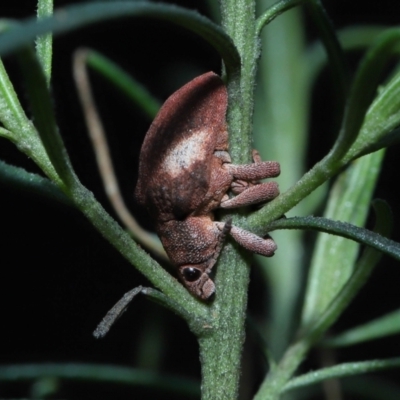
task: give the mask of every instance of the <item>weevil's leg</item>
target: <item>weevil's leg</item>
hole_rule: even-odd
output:
[[[231,187],[231,189],[234,194],[239,194],[245,190],[250,186],[255,185],[261,183],[257,180],[251,181],[246,181],[242,179],[236,179],[232,182]],[[252,155],[254,163],[262,163],[262,160],[257,150],[253,149],[252,151]]]
[[[279,192],[278,184],[275,182],[269,182],[251,186],[249,186],[239,194],[236,196],[224,201],[221,201],[220,206],[222,208],[228,209],[251,205],[266,201],[271,200],[278,196]]]
[[[222,222],[214,222],[215,225],[221,232],[218,238],[218,243],[215,249],[215,251],[211,260],[207,268],[206,272],[209,273],[215,264],[223,247],[224,242],[227,234],[230,232],[232,225],[232,220],[230,219],[224,223]]]
[[[226,151],[216,150],[218,151],[214,151],[214,156],[220,159],[225,163],[231,163],[231,158],[228,152]]]
[[[264,238],[258,236],[250,232],[235,226],[231,226],[230,234],[235,240],[235,241],[248,250],[268,257],[273,256],[277,248],[276,244],[271,237],[267,236]]]
[[[238,180],[251,181],[256,181],[261,179],[275,177],[280,174],[280,166],[278,162],[270,161],[264,161],[262,162],[242,165],[228,164],[224,164],[224,167],[227,168],[235,180],[240,179]]]
[[[236,195],[241,193],[249,187],[260,182],[256,181],[250,183],[247,181],[236,179],[231,184],[230,188],[233,193],[236,194]]]
[[[259,152],[255,149],[252,150],[252,155],[254,163],[261,163],[262,161],[261,156],[260,158]]]

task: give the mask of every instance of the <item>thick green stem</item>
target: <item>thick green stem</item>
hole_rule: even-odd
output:
[[[216,283],[217,291],[215,300],[212,306],[211,315],[214,325],[211,335],[200,337],[199,341],[202,370],[202,399],[227,400],[237,399],[238,389],[242,348],[245,335],[244,328],[245,315],[247,303],[247,289],[249,278],[249,269],[244,263],[242,258],[238,256],[231,246],[226,246],[220,262]]]
[[[219,260],[215,280],[217,290],[215,298],[211,306],[212,329],[209,334],[205,334],[199,337],[200,353],[202,368],[202,399],[234,400],[238,397],[241,355],[245,332],[244,326],[247,303],[247,293],[249,278],[249,262],[243,258],[237,249],[227,244]],[[229,106],[227,118],[229,126],[230,140],[230,152],[235,163],[249,162],[252,145],[251,137],[253,109],[253,97],[256,63],[259,53],[259,47],[256,35],[255,5],[254,0],[241,0],[235,1],[221,0],[221,8],[222,24],[225,30],[231,37],[241,56],[241,74],[231,74],[228,78]]]
[[[266,379],[263,383],[254,399],[255,400],[276,400],[280,398],[280,393],[282,392],[282,388],[290,378],[298,367],[300,362],[308,351],[312,343],[306,340],[302,340],[289,348],[279,364],[279,367],[269,373]]]
[[[256,31],[255,4],[254,0],[244,0],[232,1],[222,0],[221,5],[222,25],[231,37],[240,54],[241,60],[241,74],[240,79],[236,76],[228,82],[229,100],[229,107],[227,117],[229,126],[230,142],[230,153],[234,162],[239,163],[250,162],[252,143],[251,135],[254,103],[254,86],[256,70],[256,62],[260,54],[259,42]]]

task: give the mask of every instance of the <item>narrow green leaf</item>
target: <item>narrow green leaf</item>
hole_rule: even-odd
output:
[[[39,379],[45,376],[74,381],[86,381],[124,385],[139,386],[151,388],[181,395],[192,396],[200,396],[200,384],[196,381],[174,376],[162,376],[157,373],[140,370],[134,368],[120,367],[109,365],[68,363],[64,364],[29,364],[2,366],[0,368],[0,382],[18,382],[29,381]]]
[[[380,259],[382,254],[372,247],[367,247],[360,258],[356,265],[353,273],[321,315],[309,323],[306,327],[303,323],[303,332],[299,335],[305,343],[313,344],[320,339],[323,333],[332,326],[347,307],[366,282]],[[391,213],[385,202],[378,200],[374,202],[374,208],[377,220],[374,230],[382,235],[387,236],[391,233],[392,225],[390,218]]]
[[[160,102],[152,96],[148,90],[112,61],[103,55],[91,49],[82,49],[78,51],[87,56],[87,65],[100,73],[132,100],[135,105],[140,107],[145,112],[149,118],[153,119],[161,106]]]
[[[390,359],[386,359],[357,362],[352,362],[340,364],[335,366],[318,370],[295,378],[289,381],[284,387],[284,391],[288,391],[297,388],[318,383],[324,380],[334,378],[338,378],[373,372],[395,368],[400,368],[400,358],[392,358]]]
[[[356,327],[342,333],[332,338],[323,341],[322,345],[332,347],[338,347],[349,346],[360,343],[381,338],[400,333],[400,308],[383,316]]]
[[[318,341],[323,333],[334,323],[348,305],[364,284],[370,275],[380,256],[379,252],[371,248],[367,248],[357,265],[353,274],[341,290],[318,319],[312,324],[298,334],[298,340],[291,346],[287,350],[277,368],[267,375],[254,400],[262,400],[268,398],[275,399],[289,380],[304,358],[310,347]],[[378,221],[375,227],[377,231],[385,235],[389,234],[390,227],[388,223],[388,208],[383,203],[379,203],[375,208],[378,217],[384,221]]]
[[[42,66],[48,87],[50,83],[52,68],[52,35],[50,34],[40,35],[36,40],[36,50],[38,58]],[[53,12],[53,0],[38,0],[37,18],[40,19],[50,16]]]
[[[67,205],[72,205],[71,200],[66,197],[55,184],[48,179],[36,174],[28,172],[22,168],[10,165],[0,160],[0,183],[15,188],[15,189],[25,191],[36,195],[43,196],[52,200],[55,200]]]
[[[349,225],[340,225],[346,232],[342,231],[341,236],[336,236],[321,234],[318,237],[311,264],[302,319],[302,325],[307,324],[323,311],[341,289],[352,273],[358,250],[358,244],[345,239],[343,234],[352,235],[354,239],[356,232],[359,236],[361,228]],[[346,171],[340,175],[331,190],[326,210],[324,216],[329,219],[342,221],[361,226],[365,223],[372,195],[379,172],[383,155],[383,151],[362,158],[352,163]],[[322,222],[328,230],[343,223],[312,218],[314,222]],[[368,236],[370,232],[362,229],[363,236]]]
[[[304,63],[305,35],[300,9],[294,9],[282,15],[261,32],[262,52],[258,76],[254,115],[254,138],[255,146],[264,160],[278,160],[284,167],[284,172],[276,180],[279,184],[280,190],[284,191],[300,178],[305,171],[308,101],[308,94],[304,86],[305,67]],[[257,263],[261,268],[261,272],[266,284],[269,288],[264,297],[265,309],[268,314],[268,328],[264,325],[264,331],[268,333],[267,339],[272,353],[278,359],[288,344],[293,334],[295,320],[294,316],[298,305],[298,298],[303,280],[302,276],[303,232],[299,231],[274,233],[274,240],[278,243],[279,249],[272,258],[257,256]],[[276,12],[294,3],[292,1],[281,1],[269,7],[261,18],[269,18]],[[263,0],[258,2],[258,7],[265,10],[272,1]],[[306,202],[302,202],[294,212],[304,213],[301,207]],[[291,250],[281,251],[281,243]]]
[[[20,103],[17,95],[1,60],[0,61],[0,121],[10,133],[12,137],[16,140],[18,136],[26,137],[32,130],[32,125],[26,116],[24,111]]]
[[[34,19],[29,19],[20,26],[2,34],[0,40],[0,54],[5,55],[25,45],[36,38],[36,36],[51,32],[55,35],[67,32],[98,22],[118,18],[125,18],[130,16],[154,18],[169,21],[196,33],[210,43],[219,53],[223,59],[229,75],[239,73],[240,67],[240,57],[231,39],[220,27],[196,12],[172,5],[162,4],[155,4],[144,2],[134,2],[115,1],[100,3],[95,2],[66,7],[56,11],[52,17],[43,19],[38,22]]]
[[[62,140],[58,130],[54,114],[53,105],[42,68],[31,47],[26,47],[19,52],[19,61],[25,81],[31,109],[34,117],[35,124],[41,140],[52,163],[51,168],[54,167],[64,184],[70,189],[77,181]],[[46,174],[50,167],[46,165],[47,159],[40,159],[34,161],[39,162],[39,165]]]
[[[281,229],[296,229],[313,230],[328,233],[332,235],[337,235],[369,246],[400,261],[400,244],[381,235],[360,227],[355,226],[345,222],[335,221],[320,217],[294,217],[275,221],[268,226],[269,231]]]
[[[339,160],[346,154],[357,138],[359,133],[368,109],[375,95],[379,82],[382,78],[382,74],[385,69],[390,58],[398,49],[400,45],[400,29],[396,28],[392,28],[387,30],[378,37],[366,54],[361,62],[352,85],[340,133],[338,138],[330,153],[330,161],[335,162]]]
[[[344,158],[344,163],[361,155],[366,154],[399,141],[399,129],[394,129],[400,127],[400,70],[386,84],[381,87],[375,100],[370,107],[366,116],[359,135],[354,143]],[[399,47],[400,45],[400,33],[399,35]]]

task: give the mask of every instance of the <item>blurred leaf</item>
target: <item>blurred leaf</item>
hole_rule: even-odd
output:
[[[306,343],[315,344],[327,330],[333,325],[367,281],[383,254],[372,247],[366,247],[356,265],[353,273],[319,318],[316,319],[315,322],[306,327],[300,335]],[[375,232],[384,236],[389,236],[392,230],[392,216],[391,211],[385,202],[380,200],[375,200],[373,204],[376,217],[376,221],[374,229]]]
[[[333,337],[323,341],[321,345],[332,347],[340,347],[352,345],[400,333],[400,309],[373,320],[367,323],[358,326]]]
[[[300,10],[296,9],[284,13],[261,33],[263,55],[260,61],[259,78],[256,92],[254,126],[254,136],[255,146],[264,160],[278,160],[286,170],[276,179],[282,192],[298,180],[304,172],[305,168],[308,103],[308,94],[304,84],[305,65],[303,64],[305,43],[304,32]],[[277,251],[273,258],[257,256],[257,262],[261,267],[263,276],[269,289],[265,296],[266,310],[269,314],[268,319],[268,329],[265,325],[263,330],[268,333],[266,339],[274,356],[279,358],[290,340],[294,327],[294,315],[302,282],[302,262],[303,248],[301,231],[277,232],[274,237],[279,246],[283,245],[291,251]],[[263,0],[258,3],[259,9],[266,9],[272,2]],[[302,213],[301,204],[295,211]],[[289,2],[282,1],[279,5],[285,5]]]
[[[339,136],[329,155],[330,161],[339,162],[343,166],[352,158],[346,157],[347,161],[339,160],[348,153],[350,148],[357,139],[360,148],[359,134],[368,110],[375,96],[379,81],[382,79],[382,74],[387,67],[389,59],[400,49],[400,29],[396,28],[392,28],[383,32],[374,42],[363,58],[354,78],[347,103],[342,125]],[[394,107],[398,107],[398,101]]]
[[[359,135],[356,141],[352,146],[346,155],[344,162],[359,156],[376,150],[380,148],[399,141],[399,130],[393,130],[400,126],[400,70],[388,82],[380,88],[376,98],[369,109]]]
[[[200,397],[200,386],[199,382],[185,378],[170,376],[161,376],[157,373],[131,368],[97,364],[69,363],[63,364],[26,364],[18,365],[0,366],[0,382],[14,382],[27,381],[44,378],[58,378],[62,380],[87,381],[105,383],[120,384],[146,387],[182,395]]]
[[[358,244],[347,240],[343,237],[328,235],[321,233],[318,237],[311,264],[302,317],[302,327],[321,314],[347,281],[352,273],[359,246]],[[363,225],[367,216],[372,195],[379,172],[384,153],[381,151],[362,158],[352,163],[346,171],[339,176],[331,190],[324,217],[331,219],[351,223],[357,225]],[[367,232],[363,231],[362,236]]]
[[[327,379],[338,378],[360,374],[363,374],[387,369],[400,368],[400,358],[392,358],[390,359],[374,360],[359,362],[353,362],[345,363],[311,372],[292,379],[284,386],[284,391],[287,391],[304,386],[315,384]]]

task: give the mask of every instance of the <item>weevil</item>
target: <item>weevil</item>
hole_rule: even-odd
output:
[[[209,275],[221,250],[225,235],[229,233],[241,246],[253,252],[266,256],[272,256],[277,248],[275,243],[270,237],[262,238],[248,231],[227,223],[214,220],[214,210],[218,208],[226,209],[246,206],[271,200],[280,194],[276,182],[258,183],[261,179],[274,177],[280,174],[280,167],[277,162],[269,161],[262,162],[257,152],[253,151],[254,163],[243,165],[232,164],[228,149],[228,134],[226,120],[228,100],[227,90],[221,78],[213,72],[208,72],[192,80],[170,96],[163,105],[151,125],[144,139],[139,160],[139,177],[135,192],[138,202],[146,207],[156,223],[156,230],[171,261],[177,268],[180,279],[189,291],[202,300],[208,299],[215,291],[215,286]],[[230,199],[228,191],[237,195]]]

